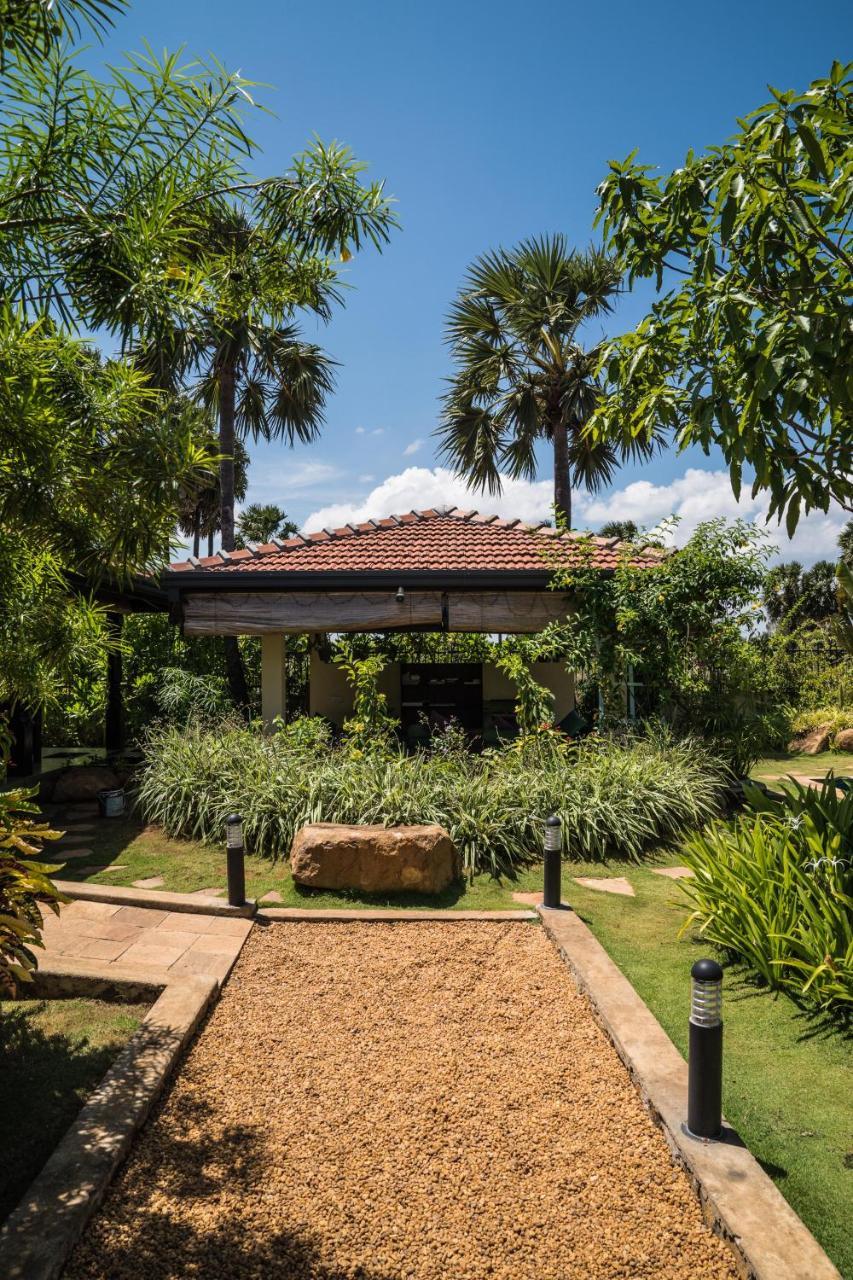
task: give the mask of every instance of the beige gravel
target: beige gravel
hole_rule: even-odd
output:
[[[156,1116],[148,1125],[66,1271],[67,1280],[205,1277],[210,1280],[252,1277],[324,1280],[612,1280],[735,1280],[730,1251],[703,1223],[695,1196],[642,1105],[622,1065],[541,929],[534,924],[274,924],[254,929],[226,988]]]

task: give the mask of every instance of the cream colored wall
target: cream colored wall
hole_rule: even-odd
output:
[[[352,691],[343,673],[333,664],[324,662],[316,652],[312,650],[310,670],[310,695],[309,704],[310,714],[324,716],[339,727],[352,712]],[[401,708],[400,668],[397,662],[388,665],[380,675],[379,690],[386,694],[389,714],[399,719]]]
[[[564,664],[557,662],[538,662],[533,664],[533,674],[535,679],[551,691],[555,697],[555,723],[561,720],[573,709],[575,702],[574,675],[566,669]],[[483,665],[483,701],[510,701],[514,703],[517,695],[514,683],[492,663],[486,661]]]

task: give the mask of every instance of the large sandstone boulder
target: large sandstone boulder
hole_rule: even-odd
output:
[[[441,893],[459,874],[459,861],[450,835],[438,825],[417,825],[386,828],[378,825],[347,826],[328,823],[307,824],[296,834],[290,854],[291,869],[295,882],[309,887],[331,889],[354,889],[369,892],[387,892],[410,891],[431,894]]]
[[[63,771],[55,781],[52,798],[55,803],[66,802],[71,803],[96,800],[101,790],[118,788],[121,784],[117,775],[109,766],[73,766]]]
[[[829,749],[830,737],[830,726],[822,726],[802,735],[799,735],[789,743],[788,751],[809,755],[816,755]]]
[[[853,752],[853,728],[845,728],[838,731],[835,736],[833,744],[834,748],[838,751],[847,752]]]

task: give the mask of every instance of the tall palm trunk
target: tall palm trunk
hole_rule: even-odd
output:
[[[220,463],[221,543],[223,550],[232,552],[235,548],[234,494],[235,405],[235,370],[232,363],[222,365],[219,374],[219,447],[222,457]]]
[[[198,559],[200,551],[200,543],[201,531],[200,527],[201,521],[201,511],[200,506],[196,506],[193,515],[193,555]]]
[[[566,528],[571,529],[572,511],[571,474],[570,469],[568,443],[568,426],[558,421],[552,426],[552,435],[554,458],[554,494],[555,514],[558,519],[564,521]]]
[[[224,551],[233,551],[235,547],[234,493],[235,403],[235,369],[233,363],[225,363],[219,370],[219,447],[222,457],[220,462],[221,544]],[[235,705],[248,719],[249,703],[245,670],[236,636],[225,636],[224,641],[224,650],[229,691]]]

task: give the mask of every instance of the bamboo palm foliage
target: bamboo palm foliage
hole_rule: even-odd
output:
[[[609,313],[620,290],[621,273],[612,259],[596,249],[570,250],[562,234],[530,239],[511,249],[486,253],[472,265],[447,320],[447,336],[457,368],[445,399],[439,434],[444,458],[476,488],[499,493],[503,476],[533,478],[537,470],[537,446],[543,439],[552,446],[554,461],[556,513],[571,527],[571,489],[578,486],[594,491],[611,480],[621,454],[649,454],[654,446],[653,439],[618,449],[605,440],[591,441],[585,429],[599,398],[598,366],[599,346],[586,349],[579,342],[580,327]]]

